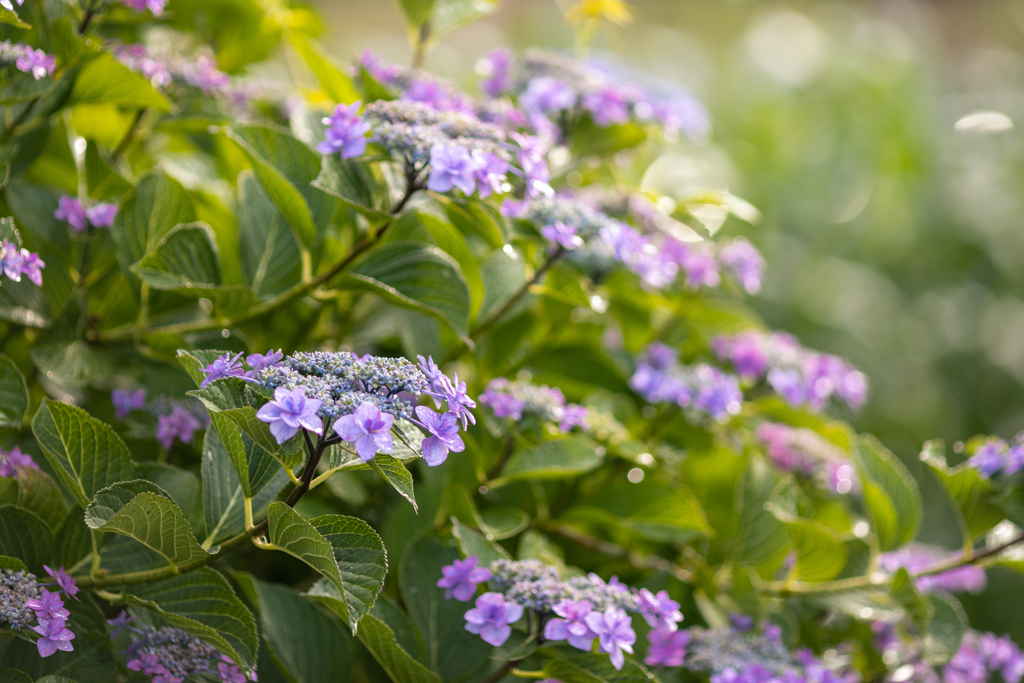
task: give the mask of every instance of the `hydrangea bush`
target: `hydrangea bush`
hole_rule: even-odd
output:
[[[967,442],[964,463],[948,467],[941,443],[924,444],[921,458],[947,493],[962,528],[963,546],[954,551],[914,543],[922,521],[918,485],[898,458],[847,422],[869,398],[868,379],[844,359],[806,348],[788,334],[766,330],[744,303],[760,289],[765,262],[746,238],[715,236],[722,223],[742,233],[758,213],[741,199],[719,191],[671,191],[656,177],[673,149],[702,143],[712,132],[704,107],[689,92],[606,57],[499,48],[480,63],[481,80],[468,90],[423,70],[386,63],[370,52],[340,64],[313,39],[318,20],[309,10],[267,1],[0,2],[2,241],[0,393],[0,681],[322,682],[673,681],[800,683],[1021,681],[1024,656],[1009,638],[970,629],[955,593],[984,591],[987,566],[1022,567],[1024,441],[981,436]],[[434,40],[494,8],[490,2],[401,0],[419,62]],[[568,9],[584,35],[621,4],[580,2]],[[259,81],[254,66],[284,51],[293,72],[291,85]]]

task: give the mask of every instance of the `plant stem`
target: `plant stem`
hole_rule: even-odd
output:
[[[482,683],[496,683],[501,680],[520,664],[524,660],[521,659],[517,660],[512,660],[508,661],[501,667],[484,680]]]
[[[84,35],[88,29],[91,22],[96,13],[96,9],[93,0],[89,0],[86,7],[85,13],[78,27],[78,32],[80,35]]]
[[[643,555],[623,546],[601,539],[581,531],[567,524],[551,523],[540,525],[543,530],[555,533],[590,549],[612,557],[621,557],[638,569],[651,569],[668,572],[681,581],[688,583],[692,582],[693,576],[692,572],[659,556],[651,555]]]
[[[862,576],[853,578],[815,583],[787,582],[769,582],[764,586],[767,591],[783,596],[823,594],[874,587],[881,587],[889,584],[892,577],[888,576],[880,579],[872,576]],[[911,580],[942,573],[964,566],[976,564],[983,560],[998,554],[1010,547],[1024,541],[1024,532],[1010,540],[998,545],[975,552],[966,557],[959,557],[936,563],[916,573],[910,574]]]
[[[129,127],[115,148],[112,152],[110,157],[111,161],[116,161],[127,149],[133,140],[134,134],[148,109],[144,107],[138,110]]]

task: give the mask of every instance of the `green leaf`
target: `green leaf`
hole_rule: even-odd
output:
[[[354,634],[360,621],[370,610],[383,585],[387,570],[387,559],[386,550],[380,538],[372,528],[360,519],[338,515],[325,515],[308,521],[327,540],[333,550],[333,555],[341,579],[340,594],[331,591],[336,585],[329,585],[321,593],[332,598],[329,606],[347,621]]]
[[[67,515],[61,527],[55,534],[55,542],[59,550],[59,558],[55,560],[59,566],[72,567],[89,554],[92,549],[92,534],[97,533],[89,530],[83,522],[84,516],[84,510],[77,505],[73,505]]]
[[[3,667],[5,668],[0,668],[0,680],[6,681],[10,683],[33,683],[33,679],[27,674],[19,670]]]
[[[304,457],[304,446],[301,435],[297,433],[294,437],[280,445],[271,433],[267,424],[258,419],[256,412],[267,401],[239,378],[226,378],[211,383],[207,387],[187,392],[191,396],[198,398],[209,411],[228,417],[260,447],[277,459],[285,468],[292,469],[302,462]],[[188,356],[187,352],[179,351],[178,357]]]
[[[452,518],[452,533],[459,543],[460,548],[464,557],[476,556],[480,567],[489,568],[494,561],[512,558],[504,548],[489,540],[478,532],[462,523],[458,519]]]
[[[319,175],[321,163],[318,155],[297,139],[285,132],[270,128],[257,126],[236,126],[226,129],[227,136],[238,144],[252,163],[255,175],[272,201],[278,208],[292,227],[298,240],[309,247],[317,240],[319,230],[324,229],[333,217],[335,202],[323,192],[310,185]]]
[[[92,529],[116,533],[132,538],[164,557],[169,564],[176,567],[207,558],[207,553],[198,543],[180,508],[164,493],[158,492],[156,485],[140,480],[113,485],[98,493],[95,502],[89,505],[85,514],[86,524]]]
[[[658,679],[639,663],[628,657],[621,671],[615,669],[608,656],[588,653],[575,656],[568,659],[550,659],[543,668],[545,676],[556,679],[562,683],[657,683]]]
[[[949,594],[930,594],[924,597],[931,607],[932,616],[928,630],[923,639],[923,653],[925,661],[934,665],[947,662],[958,652],[968,625],[967,618],[958,601]]]
[[[208,547],[219,543],[240,533],[245,530],[244,503],[246,496],[230,456],[217,430],[207,430],[203,443],[202,464],[202,476],[207,537],[203,544]],[[252,510],[255,524],[261,521],[267,508],[288,481],[287,473],[269,454],[250,440],[243,440],[237,426],[228,421],[227,427],[236,433],[241,451],[243,466],[248,468],[245,479],[252,482]],[[246,455],[247,451],[254,456],[247,461]]]
[[[175,226],[155,245],[154,249],[137,262],[132,268],[142,281],[159,290],[185,290],[195,287],[207,289],[221,284],[221,268],[213,231],[204,223],[192,223]]]
[[[367,464],[383,478],[404,498],[413,506],[414,510],[418,513],[418,507],[416,501],[412,476],[401,461],[387,454],[379,453]]]
[[[319,81],[322,89],[329,98],[336,103],[350,104],[359,99],[359,95],[350,79],[327,51],[316,41],[302,34],[295,32],[288,32],[287,38]]]
[[[644,482],[639,484],[626,483],[605,488],[579,506],[566,513],[566,518],[594,516],[620,526],[632,533],[654,541],[671,542],[683,542],[697,535],[707,535],[710,530],[699,502],[682,486],[670,487],[652,483]]]
[[[399,241],[382,245],[374,249],[343,275],[338,286],[372,291],[394,304],[428,315],[448,324],[458,335],[464,336],[467,328],[470,305],[470,293],[460,268],[452,258],[436,247],[416,242]]]
[[[418,30],[430,17],[434,7],[435,0],[396,0],[402,12],[410,29]]]
[[[289,554],[304,562],[322,574],[340,591],[345,591],[332,545],[315,527],[283,502],[275,502],[268,509],[269,530],[267,537],[273,548]]]
[[[904,465],[875,438],[869,435],[862,435],[858,437],[856,449],[865,504],[881,550],[886,551],[900,547],[915,538],[921,521],[921,499],[917,484]]]
[[[36,468],[26,467],[19,467],[17,473],[18,492],[17,497],[17,505],[38,515],[48,526],[52,531],[56,532],[64,522],[67,512],[62,495],[57,485],[49,475]]]
[[[436,586],[437,580],[442,576],[441,567],[451,564],[459,555],[454,548],[444,546],[434,538],[419,538],[409,543],[403,555],[399,572],[402,595],[410,617],[424,638],[427,656],[426,664],[446,681],[464,678],[487,661],[493,649],[480,638],[466,631],[464,615],[467,606],[457,601],[444,599],[444,590]]]
[[[889,594],[902,605],[917,627],[919,633],[924,634],[928,632],[932,616],[932,605],[920,593],[906,569],[901,566],[894,576],[890,587]]]
[[[20,427],[28,411],[29,399],[28,389],[23,376],[12,360],[5,355],[0,354],[0,427]]]
[[[789,537],[785,525],[765,508],[779,484],[779,478],[763,460],[754,458],[738,485],[736,498],[738,523],[737,536],[734,554],[739,562],[757,567],[763,577],[772,575],[782,564],[789,552]]]
[[[443,36],[496,11],[499,6],[498,0],[435,0],[431,25],[432,34],[436,37]]]
[[[565,437],[546,440],[538,446],[516,451],[503,468],[500,476],[488,483],[490,489],[513,481],[537,479],[560,479],[585,473],[599,466],[603,460],[603,456],[598,452],[596,444],[582,437]]]
[[[16,558],[5,556],[0,556],[0,569],[7,569],[17,571],[27,571],[27,565],[21,560]]]
[[[152,84],[143,76],[134,72],[119,62],[110,54],[103,54],[89,61],[78,74],[71,93],[70,104],[95,104],[102,103],[113,104],[123,108],[138,109],[147,108],[162,112],[171,112],[170,102],[153,88]]]
[[[0,7],[0,23],[10,25],[22,29],[30,29],[31,25],[25,22],[14,12],[8,9]]]
[[[820,523],[786,514],[770,503],[770,511],[787,526],[797,558],[793,573],[800,580],[810,582],[827,581],[836,577],[843,569],[847,560],[847,548],[838,535],[833,531]]]
[[[97,420],[78,407],[45,399],[32,421],[32,429],[51,466],[61,483],[75,501],[83,508],[88,507],[96,492],[116,482],[131,479],[134,474],[134,467],[126,447],[111,427]]]
[[[930,441],[925,444],[920,458],[936,477],[950,500],[962,532],[964,548],[971,548],[976,540],[981,537],[1004,518],[1004,513],[996,503],[996,491],[990,482],[975,468],[965,463],[951,470],[947,465],[944,453],[944,444],[940,441]]]
[[[125,196],[110,231],[117,249],[118,260],[123,270],[128,271],[130,267],[156,248],[160,242],[175,226],[195,221],[195,212],[191,199],[182,185],[162,172],[156,171],[143,176],[136,188]]]
[[[211,644],[244,668],[251,669],[255,665],[258,642],[255,620],[252,614],[234,593],[225,579],[213,569],[204,567],[186,574],[150,583],[127,586],[123,593],[123,602],[153,612],[171,624]]]
[[[364,216],[372,226],[381,226],[392,219],[390,209],[367,169],[361,162],[350,159],[341,159],[339,154],[326,155],[322,160],[320,173],[314,182],[313,186],[340,200],[346,205]]]
[[[479,521],[480,527],[488,539],[501,540],[511,538],[519,534],[529,526],[530,516],[522,509],[510,506],[499,506],[486,509],[479,513]]]
[[[32,573],[40,576],[43,572],[43,564],[51,564],[54,544],[53,535],[46,523],[34,513],[12,505],[0,505],[0,555],[16,558],[24,562]]]
[[[352,667],[351,639],[341,621],[333,615],[317,606],[313,601],[282,585],[258,581],[249,574],[240,572],[233,575],[249,600],[258,608],[262,627],[262,634],[279,669],[289,683],[326,683],[335,681]],[[265,679],[262,667],[259,679]]]
[[[259,298],[277,295],[298,283],[301,277],[301,263],[300,246],[286,219],[271,200],[251,171],[247,170],[239,174],[238,231],[243,277]]]
[[[389,676],[394,683],[441,683],[441,678],[418,661],[398,643],[392,630],[388,625],[370,613],[361,619],[359,626],[358,637]]]

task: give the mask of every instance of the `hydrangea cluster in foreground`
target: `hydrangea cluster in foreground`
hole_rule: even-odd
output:
[[[43,566],[54,582],[41,583],[37,577],[25,570],[0,569],[0,627],[20,631],[27,637],[34,637],[40,657],[49,657],[59,650],[69,652],[74,650],[72,642],[76,635],[68,628],[69,611],[64,608],[64,598],[74,598],[79,591],[74,579],[68,575],[62,567],[55,571],[47,566]],[[46,587],[56,585],[56,590],[52,591]]]
[[[150,677],[153,683],[184,683],[194,676],[205,674],[215,675],[221,683],[245,683],[258,681],[255,671],[248,675],[228,657],[200,639],[174,627],[155,628],[150,626],[138,630],[127,624],[133,619],[123,612],[116,618],[108,621],[114,628],[112,640],[123,627],[133,633],[131,642],[124,654],[129,669]]]

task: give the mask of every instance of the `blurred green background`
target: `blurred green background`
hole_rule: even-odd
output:
[[[937,485],[917,464],[922,441],[942,437],[949,445],[983,432],[1009,438],[1024,428],[1024,109],[1024,3],[1019,0],[768,2],[729,0],[633,0],[631,23],[603,31],[594,46],[624,56],[648,71],[689,86],[708,105],[715,131],[706,145],[681,147],[681,162],[698,183],[727,188],[761,209],[764,219],[754,228],[730,218],[721,233],[748,235],[769,262],[764,292],[751,303],[771,327],[795,333],[807,345],[848,357],[871,377],[872,395],[864,412],[852,420],[859,430],[875,433],[905,460],[921,481],[927,509],[920,540],[954,547],[959,539],[955,522]],[[495,14],[447,37],[427,58],[428,67],[471,87],[476,60],[498,45],[573,48],[573,33],[555,0],[506,0]],[[398,8],[384,0],[321,0],[326,45],[343,60],[371,47],[390,60],[407,64],[411,56]],[[1010,633],[1024,643],[1024,578],[992,570],[987,592],[964,601],[976,629]],[[962,459],[948,447],[951,463]]]

